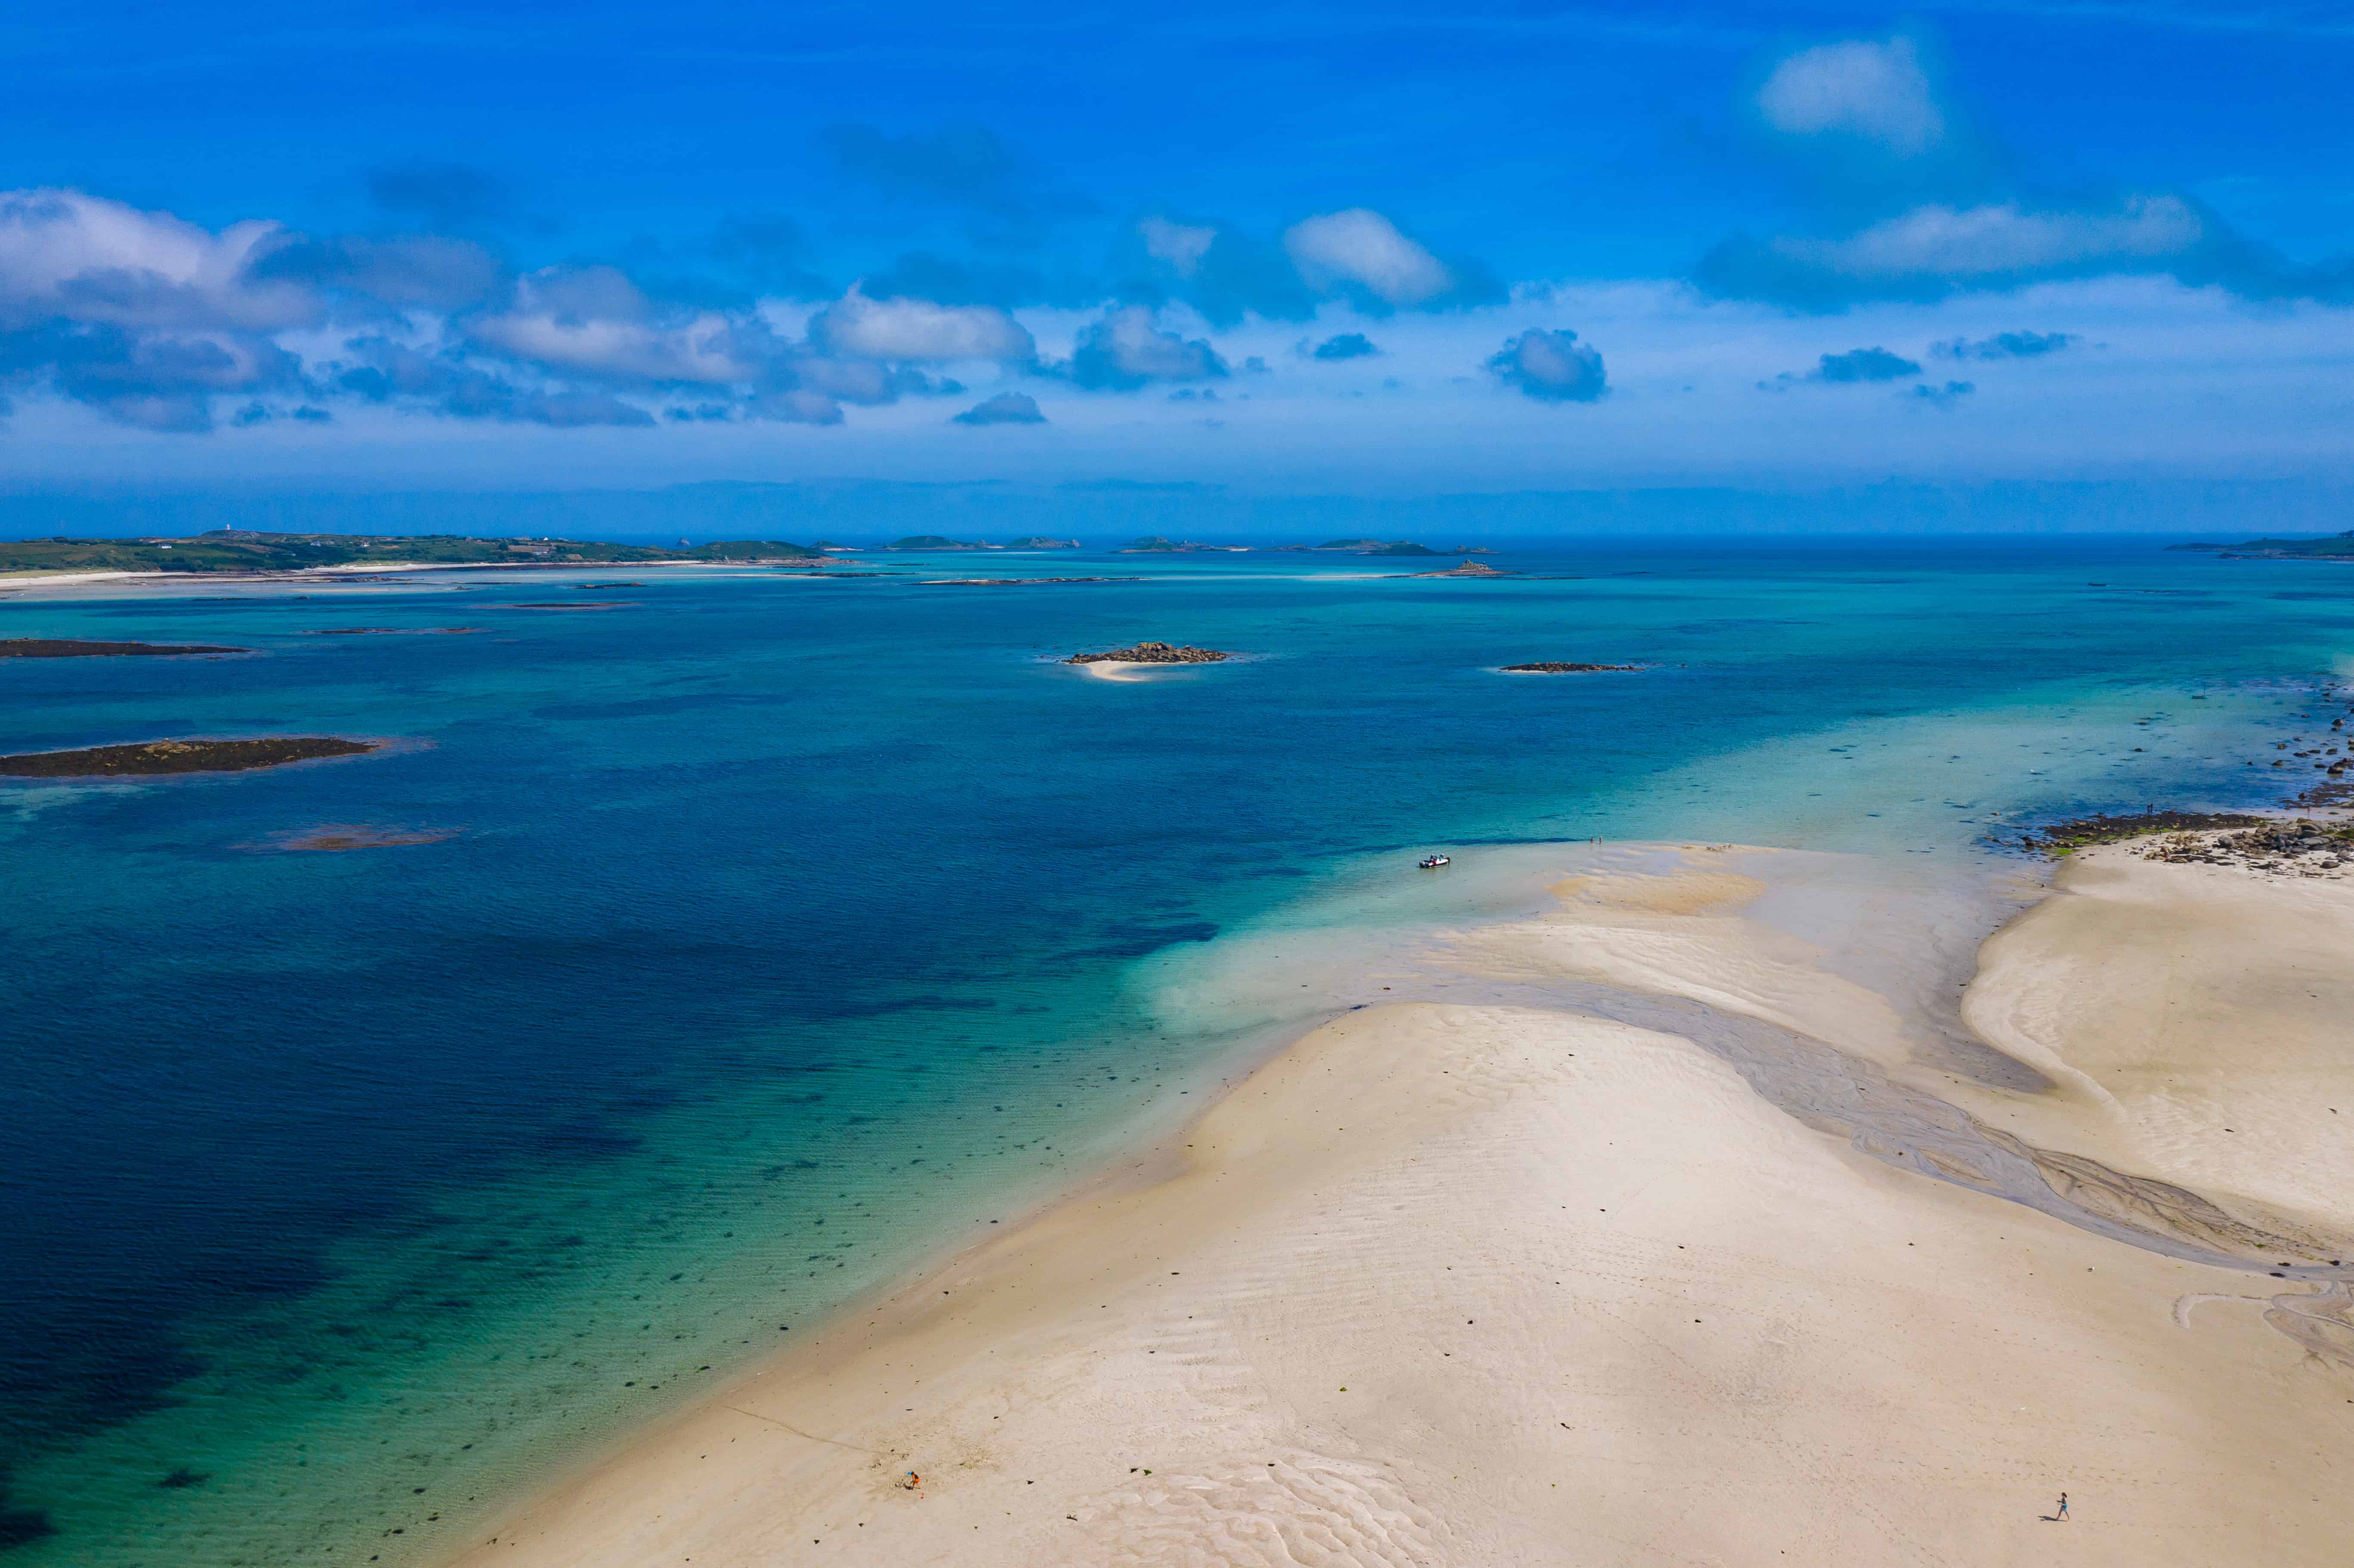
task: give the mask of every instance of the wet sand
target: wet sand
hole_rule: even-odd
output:
[[[2099,851],[1987,947],[1985,970],[1956,1011],[1976,939],[1935,896],[1849,857],[1688,848],[1602,856],[1560,881],[1551,907],[1436,938],[1416,984],[1487,989],[1480,1005],[1408,1001],[1345,1014],[1287,1050],[1190,1126],[1097,1184],[880,1303],[869,1304],[482,1534],[465,1568],[634,1568],[659,1563],[1478,1564],[2343,1562],[2344,1454],[2354,1435],[2354,1324],[2342,1269],[2302,1245],[2346,1226],[2354,1189],[2306,1172],[2306,1101],[2354,1077],[2319,1006],[2245,980],[2267,952],[2347,960],[2354,937],[2270,883],[2210,888],[2200,868],[2139,863],[2114,879]],[[2137,941],[2119,920],[2157,920],[2142,978],[2165,970],[2176,1012],[2151,1056],[2072,978]],[[2202,1073],[2203,1095],[2107,1094],[2128,1116],[2075,1083],[2125,1059],[2141,1075]],[[2271,1160],[2227,1160],[2204,1128],[2263,1109],[2282,1150]],[[2000,1056],[1962,1027],[1967,1015],[2034,1062]],[[2300,1017],[2295,1048],[2253,1045]],[[2293,1210],[2302,1242],[2265,1227]],[[2043,1519],[2065,1489],[2072,1520]]]

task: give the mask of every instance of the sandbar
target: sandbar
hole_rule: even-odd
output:
[[[2129,1048],[2082,1041],[2083,1010],[2029,983],[2111,947],[2115,916],[2154,902],[2176,922],[2313,927],[2303,951],[2354,959],[2354,936],[2274,890],[2183,888],[2200,865],[2072,866],[2061,892],[1996,938],[1966,1012],[2047,1059],[2032,1069],[1962,1038],[1945,973],[1899,973],[1935,921],[1840,858],[1686,849],[1564,880],[1559,908],[1442,941],[1434,962],[1485,983],[1654,997],[1654,1027],[1562,1006],[1407,1001],[1346,1013],[1300,1039],[1188,1126],[1041,1215],[832,1324],[556,1490],[483,1526],[461,1568],[769,1568],[784,1564],[1440,1564],[2342,1563],[2348,1539],[2343,1455],[2354,1434],[2354,1297],[2325,1259],[2280,1269],[2072,1207],[2017,1157],[2033,1190],[1999,1197],[1994,1171],[1918,1163],[1903,1122],[1992,1160],[2011,1137],[1927,1098],[1975,1072],[2013,1101],[2052,1104],[2036,1133],[2135,1160],[2058,1086]],[[2264,1065],[2264,1024],[2300,1012],[2274,985],[2225,1006],[2235,950],[2221,950],[2162,1046],[2170,1064]],[[2264,1177],[2266,1202],[2338,1224],[2354,1190]],[[1738,1062],[1698,1041],[1728,1018],[1795,1054]],[[2303,1097],[2337,1089],[2302,1045],[2276,1081]],[[2179,1107],[2187,1120],[2246,1114],[2220,1086]],[[1791,1087],[1818,1059],[1846,1065],[1808,1104]]]

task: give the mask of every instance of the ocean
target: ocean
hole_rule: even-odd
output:
[[[390,740],[382,752],[241,775],[94,782],[0,779],[0,1554],[11,1568],[217,1568],[430,1561],[533,1482],[703,1391],[826,1312],[1002,1224],[1202,1101],[1253,1055],[1348,1004],[1333,974],[1203,994],[1220,953],[1312,918],[1332,952],[1461,910],[1414,863],[1559,840],[1681,839],[1902,855],[1981,872],[2030,822],[2098,810],[2274,804],[2322,776],[2271,764],[2354,649],[2354,576],[2330,564],[2235,561],[2113,539],[1554,543],[1483,556],[1515,579],[1421,579],[1438,562],[1293,554],[864,556],[844,581],[746,568],[450,573],[316,585],[95,585],[70,597],[0,596],[0,635],[204,642],[252,650],[218,659],[0,660],[0,752],[194,736],[308,733]],[[1111,682],[1054,661],[1149,637],[1235,651],[1236,659]],[[1640,664],[1635,673],[1508,676],[1499,664],[1546,659]],[[1105,575],[1140,580],[977,588],[926,577]]]

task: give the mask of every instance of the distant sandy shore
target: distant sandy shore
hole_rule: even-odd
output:
[[[2354,1226],[2354,1191],[2327,1107],[2354,1112],[2345,992],[2287,983],[2354,968],[2354,885],[2285,885],[2251,873],[2131,861],[2124,848],[2081,856],[2060,890],[1993,938],[1963,1009],[2033,1073],[1966,1038],[1889,888],[1839,857],[1689,851],[1563,882],[1557,910],[1455,934],[1440,961],[1501,985],[1606,986],[1646,998],[1683,1033],[1547,1007],[1406,1002],[1350,1013],[1311,1033],[1132,1167],[825,1331],[483,1533],[463,1568],[771,1568],[775,1565],[1684,1564],[2343,1564],[2354,1413],[2354,1329],[2343,1270],[2312,1251]],[[2045,1181],[2094,1192],[2078,1211]]]

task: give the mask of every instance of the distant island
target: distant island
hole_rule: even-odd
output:
[[[1078,665],[1111,662],[1150,664],[1182,664],[1223,662],[1231,656],[1225,652],[1190,646],[1173,645],[1165,641],[1149,641],[1126,648],[1104,652],[1074,654],[1063,662]]]
[[[1416,577],[1514,577],[1520,575],[1467,559],[1456,567],[1440,570],[1410,574]]]
[[[603,563],[824,561],[816,547],[779,541],[726,541],[673,549],[555,538],[482,538],[457,535],[368,535],[222,530],[185,538],[80,539],[63,537],[0,542],[0,574],[39,572],[158,572],[200,574],[275,573],[350,566],[521,566]]]
[[[0,757],[0,777],[39,778],[122,777],[252,770],[310,759],[356,755],[378,750],[381,744],[333,737],[272,737],[259,739],[166,740],[72,750]]]
[[[1506,665],[1500,668],[1507,673],[1546,673],[1617,672],[1640,672],[1640,665],[1549,661]]]
[[[883,546],[885,550],[929,551],[987,551],[1014,549],[1076,549],[1080,547],[1078,540],[1034,535],[1021,537],[1003,545],[995,545],[983,541],[960,541],[942,535],[925,535],[905,536]]]
[[[1411,541],[1382,541],[1371,539],[1330,540],[1320,545],[1304,547],[1311,550],[1383,556],[1436,556],[1441,552]]]
[[[175,656],[249,652],[249,649],[206,645],[171,645],[60,639],[0,638],[0,658],[122,657],[127,656]]]
[[[2226,558],[2291,558],[2354,560],[2354,530],[2326,537],[2313,538],[2260,538],[2235,545],[2207,543],[2190,543],[2168,546],[2169,550],[2213,553]]]
[[[1208,552],[1246,553],[1250,546],[1208,544],[1192,541],[1172,541],[1163,536],[1145,536],[1133,540],[1116,553],[1185,553]]]
[[[1077,584],[1145,581],[1149,579],[1132,577],[1083,576],[1030,577],[1013,577],[940,579],[921,579],[917,586],[1030,586],[1054,584]]]

